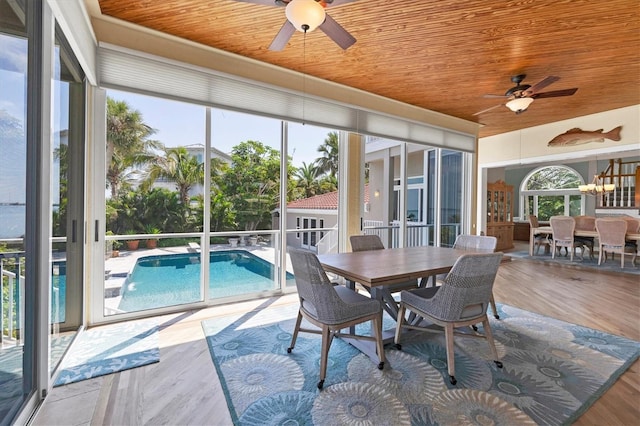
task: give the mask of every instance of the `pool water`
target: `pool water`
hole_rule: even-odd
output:
[[[121,292],[122,296],[118,309],[124,311],[135,311],[196,302],[202,300],[200,293],[200,255],[187,253],[182,254],[141,257],[137,262],[124,284]],[[212,299],[266,291],[276,289],[274,278],[274,265],[244,250],[230,250],[210,253],[210,269],[209,294]],[[293,286],[293,275],[287,272],[287,283]]]
[[[52,269],[52,289],[50,297],[51,297],[51,323],[61,323],[65,321],[66,313],[66,262],[53,262]]]

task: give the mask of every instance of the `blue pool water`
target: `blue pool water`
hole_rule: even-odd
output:
[[[199,284],[200,280],[200,254],[180,254],[143,257],[139,259],[124,284],[121,292],[122,296],[118,309],[125,311],[135,311],[167,306],[196,302],[201,300]],[[231,250],[210,253],[210,273],[209,292],[211,298],[219,298],[266,291],[275,289],[274,274],[274,265],[244,250]],[[293,285],[293,274],[287,273],[287,285]]]
[[[61,323],[65,321],[66,313],[66,262],[61,261],[57,262],[53,262],[52,269],[52,283],[51,304],[51,323]],[[55,292],[59,296],[56,301]]]

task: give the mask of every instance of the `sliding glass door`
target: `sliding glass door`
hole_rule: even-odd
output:
[[[0,0],[0,107],[0,228],[0,274],[1,278],[0,319],[0,424],[9,424],[35,386],[31,379],[33,375],[34,347],[33,330],[25,330],[25,322],[28,314],[25,310],[25,291],[33,291],[25,288],[25,266],[33,260],[26,257],[24,239],[26,228],[27,125],[27,91],[28,53],[29,43],[25,19],[26,11],[13,2]]]

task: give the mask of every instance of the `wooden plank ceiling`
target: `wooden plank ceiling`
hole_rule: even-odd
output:
[[[358,40],[345,52],[319,29],[305,36],[297,31],[282,51],[270,51],[268,47],[286,19],[284,8],[230,0],[98,0],[102,14],[264,62],[291,69],[421,107],[483,124],[479,137],[488,136],[584,115],[640,104],[640,8],[637,0],[440,0],[425,1],[359,0],[327,7],[326,11]],[[536,99],[526,112],[518,115],[501,106],[476,116],[479,111],[504,103],[503,99],[484,98],[485,94],[503,94],[514,85],[509,78],[517,74],[526,74],[525,84],[533,84],[550,75],[560,76],[559,80],[542,91],[578,88],[574,96]]]

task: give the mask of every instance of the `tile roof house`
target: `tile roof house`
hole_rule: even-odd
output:
[[[313,231],[290,233],[287,234],[287,246],[309,248],[307,249],[318,250],[317,246],[325,236],[332,231],[327,231],[327,228],[333,228],[337,226],[338,214],[339,191],[330,192],[292,201],[287,204],[288,217],[287,229],[307,229],[311,228],[320,229],[324,229],[324,231]],[[366,219],[369,201],[369,184],[364,185],[364,199],[363,214]],[[274,210],[274,218],[279,216],[279,209]],[[274,219],[274,229],[277,229],[277,220]]]

